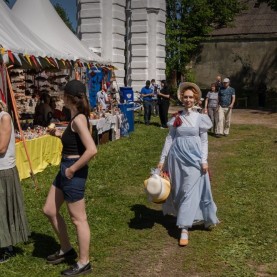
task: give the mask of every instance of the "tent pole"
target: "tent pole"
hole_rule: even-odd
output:
[[[5,66],[7,76],[7,80],[11,98],[14,111],[15,118],[17,123],[20,134],[23,144],[28,161],[30,169],[30,175],[34,183],[35,188],[37,191],[38,187],[38,186],[36,178],[32,169],[32,165],[28,151],[24,135],[20,124],[19,115],[15,99],[14,92],[12,87],[10,78],[8,70],[9,69]]]

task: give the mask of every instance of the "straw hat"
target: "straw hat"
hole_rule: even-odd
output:
[[[170,191],[170,182],[167,180],[156,174],[153,174],[152,176],[144,181],[145,191],[149,198],[149,200],[155,203],[161,203],[165,202],[165,201],[169,195]]]
[[[193,87],[198,93],[199,97],[199,100],[202,96],[202,94],[200,89],[195,83],[189,82],[182,82],[184,83],[180,83],[177,93],[178,100],[182,102],[181,98],[181,94],[185,89],[189,87]]]

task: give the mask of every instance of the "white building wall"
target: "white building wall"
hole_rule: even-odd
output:
[[[90,48],[104,58],[109,60],[119,69],[115,71],[118,85],[124,87],[124,78],[126,74],[126,85],[133,87],[134,91],[140,91],[145,84],[145,80],[154,79],[159,83],[165,76],[165,32],[166,10],[166,0],[77,0],[78,4],[78,28],[77,30],[79,38]],[[125,57],[125,48],[128,50]]]
[[[115,72],[117,80],[118,86],[124,86],[125,68],[124,70],[125,62],[125,32],[126,34],[125,22],[126,18],[125,11],[126,0],[77,0],[77,14],[78,24],[77,33],[79,38],[94,52],[101,56],[105,60],[110,61],[114,66],[118,68]]]
[[[140,91],[145,84],[146,79],[147,80],[155,79],[158,83],[165,78],[165,32],[166,10],[166,5],[165,0],[131,0],[131,9],[132,13],[131,18],[131,50],[132,48],[130,67],[131,67],[129,79],[130,79],[130,85],[133,87],[134,91]]]

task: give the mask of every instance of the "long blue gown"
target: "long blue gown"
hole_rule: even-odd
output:
[[[202,163],[207,162],[208,143],[207,132],[212,126],[210,118],[206,115],[192,111],[188,113],[183,112],[181,116],[182,124],[178,127],[173,127],[174,117],[168,123],[170,130],[163,151],[162,156],[166,156],[165,167],[169,173],[172,187],[171,192],[167,200],[163,205],[163,210],[164,214],[172,214],[177,216],[177,226],[180,228],[191,227],[195,221],[204,221],[206,227],[219,223],[216,213],[217,208],[213,200],[211,189],[210,181],[208,173],[203,174],[201,168]]]

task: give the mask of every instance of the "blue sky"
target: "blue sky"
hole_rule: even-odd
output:
[[[50,0],[50,2],[54,5],[57,3],[64,8],[71,22],[74,29],[75,31],[77,26],[76,15],[77,9],[76,2],[78,1],[74,0]],[[12,7],[16,1],[17,0],[9,0],[10,4],[9,6]],[[3,0],[0,0],[1,1]]]

